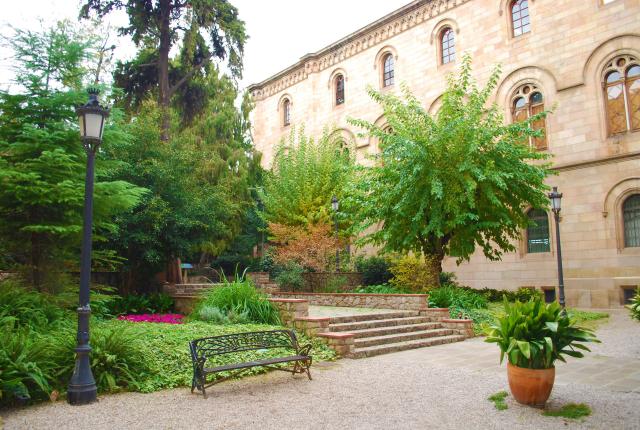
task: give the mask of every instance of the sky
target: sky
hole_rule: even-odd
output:
[[[244,20],[250,38],[245,47],[244,69],[243,78],[239,83],[241,88],[261,81],[296,62],[305,54],[317,51],[385,15],[407,4],[411,0],[270,0],[230,0],[239,10],[240,18]],[[36,30],[43,26],[48,26],[62,19],[76,19],[81,2],[77,0],[3,0],[3,9],[0,18],[0,35],[7,36],[12,33],[11,27]],[[0,88],[6,89],[13,76],[10,53],[6,48],[0,48]],[[116,58],[124,60],[134,57],[135,47],[127,37],[114,37]],[[108,23],[115,28],[127,23],[126,15],[121,12],[108,16]]]

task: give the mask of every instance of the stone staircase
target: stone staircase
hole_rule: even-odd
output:
[[[388,353],[449,343],[461,341],[468,337],[462,334],[456,329],[451,327],[441,315],[422,314],[418,311],[396,311],[398,312],[361,315],[343,316],[330,318],[329,327],[329,333],[336,333],[351,334],[353,338],[353,347],[347,356],[351,358],[363,358]]]
[[[246,275],[253,281],[257,288],[268,294],[272,294],[278,292],[279,288],[277,284],[271,280],[268,272],[250,272]]]

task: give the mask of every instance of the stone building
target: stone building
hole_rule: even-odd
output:
[[[515,120],[553,106],[555,111],[539,126],[545,128],[547,137],[529,142],[539,150],[551,152],[557,176],[550,177],[547,184],[557,186],[563,194],[561,227],[567,303],[572,306],[603,307],[619,306],[640,283],[640,0],[417,0],[316,52],[305,56],[295,64],[249,89],[256,103],[253,120],[255,145],[263,154],[266,167],[272,161],[274,146],[295,125],[304,124],[308,134],[318,135],[325,126],[336,126],[341,137],[354,143],[359,161],[379,150],[374,139],[360,138],[345,119],[355,117],[385,125],[380,107],[365,94],[368,84],[384,91],[397,92],[404,81],[431,111],[437,109],[446,74],[454,71],[463,51],[473,56],[475,76],[482,82],[498,62],[504,70],[495,95],[497,103],[504,107],[506,120]],[[513,289],[525,286],[547,290],[547,299],[553,299],[557,285],[555,230],[552,213],[529,211],[539,226],[523,232],[516,252],[505,255],[501,262],[490,262],[478,251],[468,263],[457,266],[452,258],[445,261],[445,270],[455,272],[461,282],[476,288],[487,287]]]

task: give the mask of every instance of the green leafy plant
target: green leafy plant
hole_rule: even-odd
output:
[[[639,321],[640,321],[640,289],[638,289],[636,294],[632,300],[630,305],[629,306],[630,311],[631,313],[631,317]]]
[[[59,320],[65,316],[65,311],[55,304],[56,298],[51,295],[30,290],[16,280],[5,280],[0,283],[0,318],[7,317],[11,317],[15,319],[15,324],[19,326],[26,326],[32,328],[43,328]]]
[[[249,316],[245,313],[237,313],[232,310],[224,313],[220,308],[209,306],[203,306],[198,310],[198,314],[197,316],[199,320],[208,322],[214,324],[245,324],[250,322]]]
[[[362,282],[364,286],[387,284],[394,275],[390,272],[390,262],[386,258],[378,256],[357,256],[354,262],[356,271],[362,273]]]
[[[17,402],[22,403],[29,400],[38,400],[45,399],[51,391],[50,380],[52,379],[54,364],[48,357],[47,344],[35,338],[30,327],[17,327],[15,317],[0,317],[0,405],[9,405]]]
[[[505,314],[498,317],[496,323],[492,325],[488,331],[486,342],[497,343],[501,351],[500,362],[506,355],[511,364],[522,368],[539,369],[546,369],[554,367],[555,360],[565,361],[563,355],[579,358],[584,356],[583,351],[591,351],[582,343],[593,342],[599,342],[595,336],[592,330],[576,326],[574,321],[563,315],[559,304],[553,303],[546,305],[537,297],[528,302],[519,302],[509,303],[505,298],[504,303]]]
[[[380,285],[370,285],[358,288],[355,291],[355,293],[370,294],[405,294],[410,293],[406,289],[402,289],[397,287],[386,284]]]
[[[498,410],[504,410],[508,409],[508,407],[505,401],[505,400],[508,395],[509,394],[505,391],[500,391],[488,397],[488,400],[494,403],[495,408]]]
[[[299,265],[295,263],[289,263],[281,267],[274,279],[283,291],[298,291],[302,289],[304,283],[302,275],[304,273],[304,269]]]
[[[425,261],[425,259],[412,254],[408,254],[395,259],[392,262],[389,269],[393,276],[389,283],[393,286],[410,291],[414,293],[421,293],[437,286],[433,281],[434,274],[432,273],[432,269]]]
[[[269,324],[280,324],[280,318],[277,308],[268,300],[266,295],[256,289],[251,281],[243,276],[236,274],[234,280],[230,281],[223,275],[223,286],[214,288],[207,292],[197,305],[191,314],[191,318],[198,319],[200,315],[200,310],[204,307],[208,307],[217,308],[224,313],[234,312],[237,315],[245,315],[251,322]]]
[[[446,284],[438,288],[429,291],[429,304],[433,307],[448,308],[452,307],[466,309],[486,309],[488,305],[488,302],[485,296],[475,290],[468,288],[457,287],[449,284]]]
[[[559,409],[547,410],[543,411],[543,416],[560,417],[571,419],[578,419],[583,418],[589,416],[592,412],[591,408],[587,405],[583,403],[570,403],[563,406]]]
[[[115,316],[127,314],[158,313],[167,313],[173,310],[173,300],[169,295],[162,293],[154,293],[143,295],[129,295],[121,297],[117,297],[107,304],[107,312]]]

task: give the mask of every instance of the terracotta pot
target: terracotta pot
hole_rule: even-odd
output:
[[[548,399],[552,390],[555,378],[555,368],[545,369],[534,369],[522,368],[515,366],[507,362],[508,379],[511,392],[516,400],[522,404],[538,407],[543,407]]]

